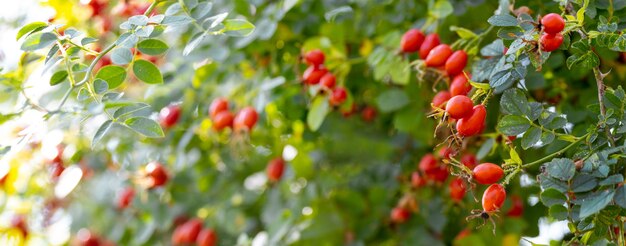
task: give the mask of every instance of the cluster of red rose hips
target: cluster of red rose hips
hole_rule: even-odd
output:
[[[330,92],[329,99],[329,103],[334,106],[340,106],[347,98],[348,94],[346,89],[340,86],[336,86],[336,78],[328,69],[324,67],[325,55],[321,50],[315,49],[304,54],[304,61],[309,65],[302,75],[303,82],[310,86],[320,85],[320,92]]]
[[[183,222],[176,227],[172,236],[172,245],[188,245],[194,243],[199,246],[212,246],[217,245],[217,233],[211,228],[203,228],[203,220],[196,218]]]
[[[213,122],[213,128],[217,131],[221,131],[227,128],[232,128],[236,132],[246,131],[249,132],[253,129],[258,119],[258,114],[254,108],[250,107],[246,107],[242,109],[235,115],[229,111],[229,102],[223,98],[216,98],[211,104],[209,108],[209,115]],[[160,123],[162,127],[167,129],[173,127],[178,121],[181,115],[181,108],[179,104],[171,104],[161,110],[158,117]]]
[[[48,169],[50,174],[51,180],[56,182],[59,178],[62,173],[65,169],[63,160],[62,158],[65,146],[61,145],[57,145],[57,152],[53,159],[49,161],[49,165]]]
[[[559,15],[555,13],[551,13],[541,18],[540,27],[544,33],[541,37],[540,42],[542,50],[546,52],[551,52],[559,48],[563,41],[563,36],[561,33],[565,26],[565,22],[563,18]]]
[[[221,131],[227,128],[233,128],[234,132],[247,131],[251,131],[256,123],[258,119],[258,114],[254,108],[250,107],[246,107],[242,109],[235,115],[229,111],[229,103],[226,99],[222,98],[216,98],[211,104],[209,110],[209,114],[213,122],[213,128],[217,131]]]

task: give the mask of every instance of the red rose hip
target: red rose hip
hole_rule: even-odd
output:
[[[159,121],[162,127],[166,128],[170,128],[174,126],[178,121],[180,117],[181,109],[179,105],[172,104],[162,109],[161,110],[159,114]]]
[[[482,207],[485,212],[492,212],[500,209],[502,206],[506,198],[506,192],[503,186],[499,184],[491,184],[485,191],[482,198]]]
[[[554,34],[544,33],[541,37],[541,49],[546,52],[551,52],[558,49],[562,43],[563,42],[563,38],[562,34],[558,33]]]
[[[232,127],[234,119],[234,115],[231,112],[227,111],[223,111],[218,113],[217,114],[213,119],[213,128],[217,131],[221,131],[226,128],[231,127]]]
[[[564,29],[565,25],[565,22],[563,18],[559,15],[555,13],[551,13],[541,18],[541,24],[543,27],[544,32],[551,34],[555,34],[560,32]]]
[[[476,166],[473,170],[473,177],[478,183],[483,184],[491,184],[495,183],[501,179],[504,175],[503,169],[499,166],[495,164],[491,163],[483,163]]]
[[[419,54],[420,58],[425,59],[426,59],[432,49],[440,44],[440,40],[438,35],[434,33],[426,36],[421,46],[420,45]]]
[[[347,93],[346,89],[342,87],[338,87],[333,90],[329,98],[329,101],[331,105],[336,106],[341,105],[347,98]]]
[[[469,74],[466,75],[462,73],[460,73],[454,77],[450,85],[450,92],[451,96],[464,95],[466,95],[471,91],[472,87],[470,83],[468,81]]]
[[[466,187],[461,178],[456,178],[450,182],[449,187],[450,196],[452,200],[456,202],[460,202],[464,198],[466,191]]]
[[[229,107],[229,104],[227,100],[223,98],[218,98],[214,100],[213,101],[210,106],[209,110],[209,114],[211,118],[213,118],[219,113],[223,111],[228,111]]]
[[[472,113],[469,117],[458,120],[456,125],[456,129],[459,135],[466,137],[473,136],[479,134],[483,130],[486,116],[486,109],[484,105],[475,105]]]
[[[472,169],[478,164],[478,161],[475,155],[471,154],[466,154],[461,157],[461,163],[467,167],[467,168]]]
[[[446,107],[446,112],[451,118],[456,119],[461,119],[470,116],[473,112],[473,104],[472,100],[468,97],[463,95],[458,95],[453,97],[447,102]]]
[[[320,50],[319,49],[315,49],[308,52],[304,55],[304,59],[306,63],[312,66],[318,66],[324,63],[325,57],[324,53]]]
[[[210,228],[205,228],[207,229],[204,229],[198,234],[196,242],[197,246],[213,246],[217,245],[217,241],[218,239],[217,234],[214,230]]]
[[[272,182],[276,182],[280,180],[283,174],[285,167],[285,163],[283,159],[279,157],[274,159],[270,161],[266,169],[267,176],[269,181]]]
[[[304,71],[303,75],[303,79],[306,83],[311,85],[319,83],[321,78],[329,71],[327,69],[321,66],[318,67],[314,66],[310,66]]]
[[[444,107],[447,102],[451,97],[450,93],[447,91],[440,91],[433,97],[432,101],[432,105],[435,107],[443,109],[446,107]]]
[[[458,50],[453,53],[448,59],[445,63],[445,69],[449,77],[450,76],[454,76],[460,74],[463,70],[467,64],[467,57],[468,57],[466,52],[462,50]]]
[[[235,131],[239,131],[245,129],[251,131],[258,119],[258,115],[255,109],[251,107],[247,107],[238,112],[233,121],[234,129]]]
[[[425,36],[424,35],[420,30],[416,29],[412,29],[408,31],[402,36],[401,43],[401,48],[402,52],[409,53],[417,52],[424,41],[425,40]]]
[[[452,54],[452,49],[446,44],[440,44],[431,50],[425,60],[425,62],[426,66],[431,67],[437,67],[445,65],[446,62]]]
[[[403,223],[407,221],[410,217],[411,213],[407,209],[399,207],[396,207],[392,209],[391,214],[391,218],[392,222],[397,223]]]
[[[329,73],[326,73],[320,80],[320,82],[323,87],[330,89],[334,88],[336,84],[336,78],[333,74]]]
[[[151,162],[146,165],[145,170],[147,174],[151,179],[152,184],[151,182],[150,188],[154,188],[157,187],[162,186],[168,181],[169,177],[169,176],[166,171],[162,164],[157,162]]]

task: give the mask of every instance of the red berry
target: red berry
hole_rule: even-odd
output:
[[[466,154],[461,157],[461,163],[467,167],[467,168],[472,169],[478,164],[478,161],[475,155],[471,154]]]
[[[465,195],[466,191],[466,187],[461,178],[456,178],[450,182],[449,186],[450,196],[453,201],[458,202],[462,201]]]
[[[432,101],[432,105],[435,107],[443,109],[445,108],[445,105],[450,98],[451,98],[451,94],[447,91],[440,91],[433,97]]]
[[[146,165],[145,170],[147,174],[151,179],[152,185],[151,183],[150,188],[153,188],[158,187],[163,185],[168,181],[169,177],[165,169],[162,165],[161,163],[155,162],[151,162]]]
[[[425,60],[425,62],[426,66],[431,67],[436,67],[443,66],[451,55],[452,55],[452,49],[446,44],[440,44],[431,50]]]
[[[272,182],[276,182],[280,180],[283,174],[285,167],[285,163],[283,159],[279,157],[270,161],[266,169],[267,176],[269,181]]]
[[[357,107],[355,103],[353,102],[350,108],[351,109],[343,110],[342,113],[343,117],[346,118],[350,117],[351,115],[357,111]]]
[[[123,209],[129,206],[133,199],[135,194],[135,190],[131,187],[126,187],[126,188],[122,190],[120,194],[118,195],[117,206],[119,209]]]
[[[446,107],[446,112],[451,118],[456,119],[460,119],[468,117],[473,113],[473,104],[472,100],[468,97],[463,95],[458,95],[453,97],[447,102]]]
[[[315,66],[317,67],[318,66],[323,64],[325,59],[325,55],[324,54],[321,50],[317,49],[313,50],[312,50],[306,53],[304,57],[305,61],[308,65]]]
[[[362,110],[361,115],[362,119],[366,122],[371,122],[376,118],[377,112],[375,108],[370,106],[367,106]]]
[[[334,87],[336,83],[336,77],[331,73],[326,73],[320,80],[320,82],[323,87],[330,89],[334,88]]]
[[[478,183],[483,184],[491,184],[495,183],[501,179],[504,175],[503,169],[499,166],[495,164],[491,163],[483,163],[476,166],[473,170],[473,177]]]
[[[551,34],[555,34],[560,32],[564,29],[565,25],[565,22],[563,18],[559,15],[555,13],[551,13],[544,16],[541,20],[541,24],[543,27],[544,32]]]
[[[503,186],[499,184],[491,184],[485,191],[482,198],[482,207],[485,212],[490,212],[498,210],[501,208],[506,198],[506,192]]]
[[[65,168],[62,163],[63,162],[55,162],[48,168],[50,173],[51,178],[53,181],[57,181],[65,169]]]
[[[98,16],[103,14],[104,10],[106,10],[106,9],[108,5],[108,1],[102,0],[90,0],[88,4],[92,11],[91,16]]]
[[[425,154],[421,159],[418,166],[419,170],[426,174],[430,174],[436,171],[436,170],[439,166],[439,164],[435,158],[434,155],[430,154]]]
[[[466,52],[462,50],[458,50],[453,53],[448,59],[445,63],[445,69],[449,77],[450,76],[454,76],[460,74],[463,70],[467,64],[467,57],[468,57]]]
[[[563,38],[562,34],[558,33],[554,34],[544,33],[541,37],[541,49],[546,52],[551,52],[558,49],[562,43],[563,42]]]
[[[317,67],[315,66],[310,66],[304,71],[303,75],[303,79],[306,83],[311,85],[319,83],[320,79],[328,72],[328,70],[322,66]]]
[[[332,92],[329,98],[329,101],[331,105],[336,106],[341,105],[347,98],[347,92],[345,88],[341,87],[336,87]]]
[[[196,242],[196,240],[202,228],[202,220],[195,218],[197,219],[192,219],[179,226],[176,228],[172,237],[172,243],[175,245],[192,243]]]
[[[405,222],[410,218],[411,214],[407,209],[399,207],[396,207],[392,209],[391,214],[391,218],[392,222],[397,223],[403,223]]]
[[[76,237],[78,245],[83,246],[99,246],[101,243],[99,238],[95,235],[91,233],[88,229],[82,228],[77,232],[77,236]]]
[[[420,58],[425,59],[426,59],[432,49],[440,44],[440,40],[438,35],[435,33],[426,36],[421,46],[420,45],[419,54]]]
[[[159,121],[162,127],[166,128],[170,128],[176,124],[180,117],[181,110],[180,106],[176,104],[172,104],[162,109],[161,110],[159,114]]]
[[[234,118],[234,116],[231,112],[227,111],[221,111],[214,117],[213,118],[213,128],[217,131],[221,131],[226,128],[228,127],[232,127]]]
[[[512,205],[510,209],[507,213],[508,216],[513,217],[518,217],[522,216],[524,208],[524,202],[519,196],[515,195],[514,194],[511,198],[511,201]]]
[[[442,147],[438,152],[438,156],[443,159],[449,159],[453,152],[453,149],[448,147]]]
[[[243,109],[235,116],[234,121],[234,123],[233,121],[235,131],[239,131],[245,129],[251,131],[258,119],[258,115],[255,109],[251,107],[247,107]]]
[[[408,31],[402,36],[401,43],[401,48],[402,52],[408,53],[417,52],[424,41],[425,40],[425,36],[424,35],[420,30],[416,29],[412,29]]]
[[[228,111],[229,107],[229,101],[224,98],[217,98],[212,101],[212,102],[209,109],[209,115],[211,118],[215,118],[215,116],[219,113],[223,111]]]
[[[420,173],[416,171],[411,174],[411,184],[413,188],[418,188],[425,185],[426,184],[426,180],[425,179],[421,177]]]
[[[450,85],[450,92],[451,96],[464,95],[466,95],[471,91],[472,87],[470,83],[468,81],[469,74],[466,75],[462,73],[460,73],[454,77]]]
[[[436,182],[437,183],[444,183],[449,175],[449,172],[445,165],[441,165],[430,174],[426,177]]]
[[[466,137],[473,136],[479,134],[483,130],[485,122],[486,114],[486,109],[484,105],[475,105],[472,113],[469,117],[458,120],[456,125],[456,129],[459,135]]]
[[[214,230],[210,228],[205,228],[207,229],[204,229],[198,234],[196,242],[197,246],[213,246],[217,245],[217,234]]]
[[[516,136],[507,136],[508,141],[512,142],[513,141],[518,137]]]

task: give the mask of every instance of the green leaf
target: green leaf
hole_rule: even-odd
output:
[[[203,3],[199,3],[191,12],[191,16],[195,19],[201,20],[202,19],[206,17],[210,12],[213,6],[211,2],[201,2]]]
[[[550,207],[554,205],[562,205],[566,203],[567,199],[567,197],[560,191],[553,188],[549,188],[541,192],[540,197],[541,202],[547,207]]]
[[[318,96],[313,101],[310,109],[307,116],[307,123],[309,127],[312,131],[317,131],[324,121],[324,120],[330,109],[328,101],[326,97]]]
[[[151,84],[159,84],[163,83],[163,78],[159,69],[155,65],[148,61],[141,59],[134,61],[133,67],[133,71],[136,77],[140,80],[146,83]]]
[[[55,34],[48,32],[42,32],[44,33],[39,32],[41,33],[36,33],[27,37],[24,41],[21,46],[21,49],[25,51],[32,51],[40,49],[48,46],[52,44],[56,41],[57,41],[57,37]]]
[[[521,116],[513,115],[506,115],[498,122],[497,129],[502,133],[508,136],[515,136],[523,133],[530,128],[531,125],[529,120]]]
[[[91,144],[91,148],[94,148],[99,142],[102,138],[108,131],[113,124],[113,121],[111,120],[107,120],[102,124],[96,132],[92,140]]]
[[[108,83],[105,81],[101,79],[95,79],[93,83],[94,85],[94,90],[97,94],[101,94],[107,91],[108,89]]]
[[[151,138],[156,138],[163,137],[164,135],[163,131],[157,122],[151,119],[144,117],[134,117],[126,120],[125,123],[129,128],[142,135]]]
[[[468,29],[461,27],[455,26],[451,26],[450,29],[451,31],[456,32],[458,36],[462,39],[468,39],[473,38],[477,36],[475,33]]]
[[[622,185],[616,189],[616,194],[615,192],[614,200],[616,204],[623,208],[626,208],[626,186],[624,186]]]
[[[559,179],[563,181],[568,181],[574,177],[575,171],[575,166],[574,162],[570,159],[564,158],[556,158],[551,161],[545,164],[547,172],[550,176]]]
[[[586,174],[579,174],[574,177],[574,178],[571,183],[571,185],[572,191],[577,193],[582,192],[586,192],[591,190],[595,188],[598,184],[596,180],[593,176]]]
[[[517,26],[518,24],[518,20],[514,17],[510,15],[495,15],[490,17],[487,21],[493,26],[502,26],[500,27],[509,26]]]
[[[382,93],[377,97],[376,101],[379,109],[383,112],[391,112],[400,109],[408,104],[410,100],[407,94],[403,90],[397,89],[391,89]]]
[[[542,133],[541,129],[533,126],[527,131],[524,134],[521,140],[521,144],[523,149],[528,149],[536,144],[540,139]]]
[[[530,107],[527,98],[521,90],[517,88],[512,88],[505,91],[501,97],[500,106],[503,112],[507,114],[518,115],[522,116],[524,115],[528,115],[530,111]]]
[[[450,2],[446,0],[437,0],[434,4],[434,6],[429,6],[429,14],[434,17],[440,19],[444,18],[453,13],[454,9]]]
[[[157,39],[147,39],[138,43],[138,47],[139,51],[145,54],[154,56],[162,54],[169,49],[168,45],[162,41]]]
[[[113,89],[116,88],[121,85],[124,81],[126,77],[126,70],[122,67],[110,65],[108,66],[103,67],[96,73],[96,78],[101,79],[107,82],[108,84],[109,89]]]
[[[224,26],[224,34],[231,36],[235,36],[240,37],[247,36],[253,32],[255,28],[255,26],[251,23],[246,20],[240,19],[230,19],[223,22]]]
[[[567,219],[569,213],[568,212],[567,208],[566,208],[562,205],[554,205],[550,207],[549,211],[549,215],[553,218],[559,220],[563,220]]]
[[[117,119],[141,110],[145,109],[150,108],[150,105],[143,103],[136,103],[138,104],[134,104],[121,107],[114,112],[113,117]]]
[[[124,65],[128,64],[132,61],[133,57],[133,54],[129,48],[115,48],[111,53],[111,61],[115,64],[120,65]]]
[[[539,174],[538,177],[542,188],[545,189],[553,188],[561,192],[566,192],[568,189],[568,184],[562,181],[555,179],[551,177],[546,174]]]
[[[599,183],[600,186],[605,186],[618,184],[623,182],[624,180],[622,174],[615,174],[606,178]]]
[[[56,72],[51,76],[49,84],[52,86],[59,84],[66,80],[66,79],[68,76],[68,74],[66,70],[60,70]]]
[[[16,36],[16,40],[18,40],[23,36],[32,32],[43,29],[43,28],[48,26],[48,24],[44,22],[32,22],[22,27],[18,32]]]
[[[614,191],[610,190],[605,190],[603,191],[599,191],[594,193],[583,201],[580,212],[580,218],[585,218],[591,215],[595,214],[607,206],[614,196]]]
[[[576,18],[578,22],[578,24],[582,26],[584,24],[585,10],[586,12],[588,5],[589,7],[589,0],[584,0],[583,5],[577,12],[576,14]]]
[[[392,80],[395,84],[406,85],[409,83],[410,79],[410,75],[411,73],[409,61],[407,59],[403,59],[402,60],[400,56],[394,56],[390,62],[389,75],[390,75]]]

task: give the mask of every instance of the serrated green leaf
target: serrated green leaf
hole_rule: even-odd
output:
[[[508,136],[516,136],[523,133],[530,128],[531,125],[529,120],[521,116],[513,115],[506,115],[498,122],[497,129],[502,133]]]
[[[557,220],[566,220],[569,214],[566,208],[562,205],[554,205],[550,207],[549,211],[549,215],[553,218]]]
[[[595,214],[606,207],[613,198],[614,196],[614,191],[610,190],[599,191],[594,193],[589,197],[582,202],[580,213],[580,218],[585,218],[591,215]]]
[[[622,186],[624,185],[617,187],[616,192],[614,198],[615,203],[621,207],[624,208],[626,208],[626,186]]]
[[[163,78],[159,69],[155,65],[148,61],[142,59],[138,59],[133,64],[133,71],[136,77],[140,80],[146,83],[151,84],[159,84],[163,83]]]
[[[541,192],[540,197],[541,202],[547,207],[550,207],[556,205],[562,205],[566,203],[567,199],[567,198],[561,191],[551,188],[549,188]]]
[[[570,159],[564,158],[556,158],[551,161],[545,164],[547,172],[551,177],[559,179],[563,181],[567,181],[573,178],[575,171],[575,166],[574,162]]]
[[[518,115],[528,115],[530,111],[530,107],[527,99],[523,92],[517,88],[512,88],[505,91],[502,96],[500,102],[500,106],[503,112],[507,114]]]
[[[503,27],[508,26],[517,26],[518,22],[516,18],[510,15],[503,14],[505,15],[496,15],[492,16],[487,20],[489,24],[490,24],[494,26],[499,26]]]
[[[135,117],[125,120],[124,124],[136,132],[144,136],[151,138],[156,138],[163,137],[164,135],[163,131],[157,122],[151,119],[144,117]]]
[[[536,144],[540,139],[542,133],[541,129],[538,128],[533,126],[527,131],[524,134],[521,140],[521,144],[523,149],[528,149]]]
[[[574,178],[571,183],[571,187],[573,192],[586,192],[591,190],[595,188],[598,184],[596,180],[593,176],[586,174],[579,174],[574,177]]]

